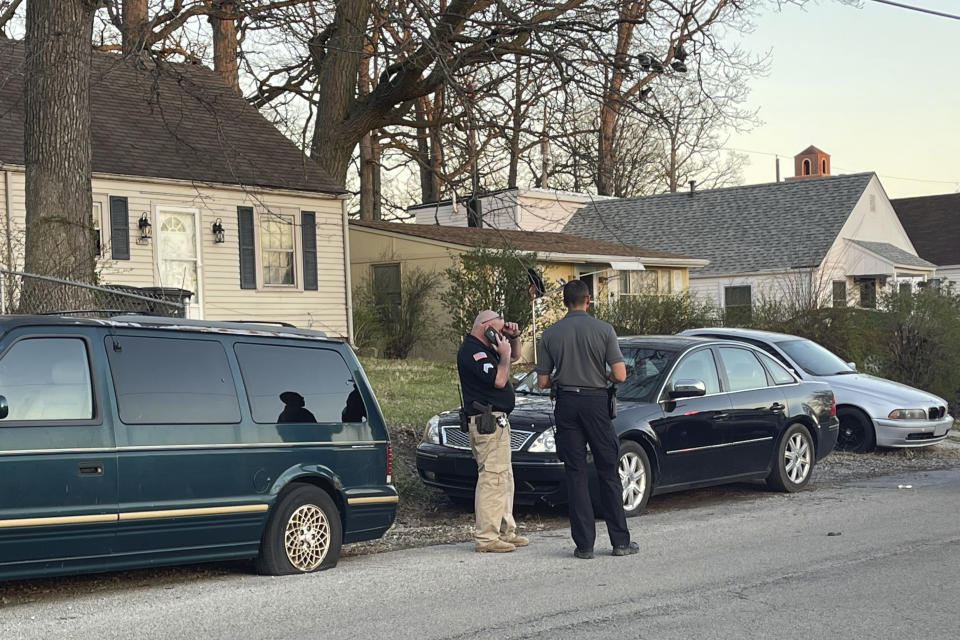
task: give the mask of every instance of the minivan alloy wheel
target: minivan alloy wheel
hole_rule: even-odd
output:
[[[314,504],[305,504],[294,511],[287,523],[284,539],[284,545],[287,557],[292,565],[300,571],[312,571],[321,564],[329,549],[330,539],[330,526],[323,511]]]

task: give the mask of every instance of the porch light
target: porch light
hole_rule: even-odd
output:
[[[224,230],[221,218],[217,218],[212,226],[212,230],[214,237],[214,243],[223,243],[225,240],[224,234]]]
[[[145,211],[141,216],[138,222],[139,233],[139,237],[137,241],[138,244],[147,244],[152,236],[152,226],[149,220],[148,214]]]

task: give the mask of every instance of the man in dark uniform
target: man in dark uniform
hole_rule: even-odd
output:
[[[477,552],[511,552],[518,546],[526,546],[529,542],[527,538],[515,534],[516,526],[512,513],[514,493],[514,484],[511,462],[509,414],[515,406],[515,395],[510,380],[510,363],[520,358],[519,329],[517,323],[505,322],[501,315],[486,309],[478,314],[470,333],[466,335],[458,352],[457,363],[464,403],[463,408],[468,417],[471,448],[478,466],[478,478],[475,494],[476,527],[475,538]],[[482,433],[481,422],[484,411],[474,406],[474,402],[491,408],[486,423],[493,433]]]
[[[545,330],[537,349],[538,361],[536,369],[540,388],[556,388],[555,420],[558,455],[565,465],[572,536],[576,546],[575,557],[585,559],[592,559],[596,532],[595,518],[589,490],[586,445],[590,447],[599,480],[599,500],[615,557],[637,553],[638,545],[631,541],[622,502],[622,485],[618,475],[619,441],[612,426],[607,382],[620,383],[626,379],[626,370],[615,332],[611,325],[589,316],[586,311],[590,302],[589,290],[582,280],[572,280],[563,287],[563,301],[569,312],[563,318]]]

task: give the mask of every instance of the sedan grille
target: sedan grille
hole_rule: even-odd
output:
[[[946,413],[946,409],[943,405],[938,407],[930,407],[928,410],[928,416],[931,420],[943,418]]]
[[[453,425],[441,427],[442,437],[442,444],[449,447],[459,449],[470,450],[469,434],[462,432],[458,426]],[[519,451],[535,433],[532,431],[511,429],[511,451]]]

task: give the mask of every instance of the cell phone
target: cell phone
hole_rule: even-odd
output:
[[[484,335],[495,348],[498,344],[501,337],[499,335],[493,328],[489,327],[484,331]]]

